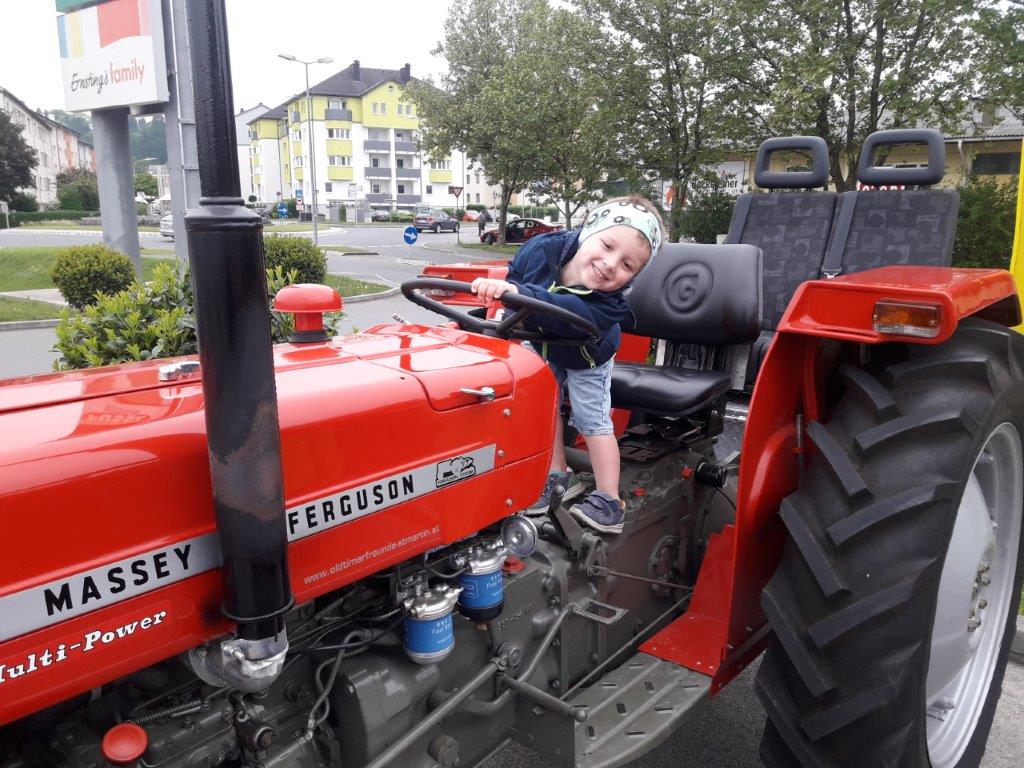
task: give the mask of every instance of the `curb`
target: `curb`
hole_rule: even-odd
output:
[[[1018,615],[1016,618],[1016,628],[1015,635],[1011,643],[1010,656],[1010,660],[1020,664],[1024,664],[1024,616]]]
[[[391,297],[400,293],[401,288],[396,286],[387,290],[375,293],[358,295],[350,297],[343,297],[344,304],[358,303]]]
[[[333,256],[380,256],[381,254],[375,251],[349,251],[331,250],[326,253]]]
[[[5,229],[0,231],[5,232],[9,232],[13,234],[20,233],[46,234],[59,235],[97,235],[102,237],[102,230],[72,230],[50,229],[43,229],[27,227],[16,227],[9,230]],[[160,232],[138,231],[139,237],[161,237]]]
[[[58,324],[60,319],[48,319],[44,320],[13,321],[5,322],[0,322],[0,332],[9,331],[48,328],[55,328]]]

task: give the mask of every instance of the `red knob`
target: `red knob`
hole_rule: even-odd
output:
[[[274,309],[279,312],[290,313],[294,315],[296,333],[291,340],[298,342],[321,341],[326,340],[323,323],[323,313],[328,312],[335,312],[343,309],[343,301],[337,290],[328,286],[313,284],[293,284],[282,289],[277,293],[274,302]]]
[[[102,740],[101,749],[104,758],[113,765],[132,765],[140,759],[148,745],[148,735],[142,727],[132,723],[121,723],[109,729]]]

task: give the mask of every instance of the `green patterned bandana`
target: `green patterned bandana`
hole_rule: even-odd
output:
[[[623,200],[603,204],[594,209],[587,218],[581,229],[579,240],[581,244],[594,234],[615,226],[622,225],[630,227],[640,232],[649,242],[651,249],[651,255],[644,268],[652,262],[662,242],[661,226],[656,216],[643,206]]]

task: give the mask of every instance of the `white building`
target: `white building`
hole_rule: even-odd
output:
[[[34,185],[21,190],[34,196],[41,206],[56,201],[56,175],[60,171],[58,159],[58,133],[51,121],[30,108],[7,90],[0,88],[0,106],[21,129],[21,134],[27,145],[36,151],[37,165],[33,172]]]
[[[249,131],[249,123],[270,111],[269,107],[261,103],[251,109],[241,109],[235,118],[236,124],[236,139],[241,191],[243,200],[254,194],[259,198],[260,194],[255,191],[252,180],[252,172],[250,160],[251,151]]]

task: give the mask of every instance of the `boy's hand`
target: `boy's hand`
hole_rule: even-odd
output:
[[[499,299],[505,292],[518,293],[517,287],[513,284],[503,280],[487,278],[476,278],[471,285],[472,291],[482,300],[486,303]]]

